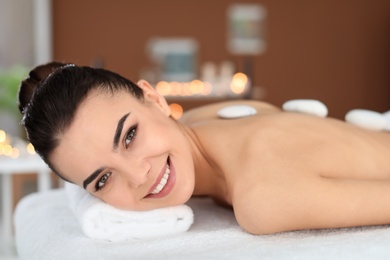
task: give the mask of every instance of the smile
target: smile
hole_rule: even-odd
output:
[[[163,168],[156,181],[151,188],[148,194],[145,198],[161,198],[169,194],[173,188],[175,184],[176,177],[175,176],[175,171],[172,163],[169,157],[168,156],[167,162],[164,168]]]
[[[160,182],[156,187],[151,193],[151,194],[155,194],[153,195],[160,193],[163,189],[167,183],[169,178],[170,171],[170,167],[168,163],[164,174],[163,177],[162,177]]]

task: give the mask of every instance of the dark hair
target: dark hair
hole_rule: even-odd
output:
[[[60,139],[62,135],[70,126],[73,121],[76,112],[78,108],[92,90],[97,90],[111,93],[115,93],[121,91],[126,91],[138,99],[143,101],[143,92],[138,86],[129,80],[113,72],[107,70],[88,67],[84,67],[56,62],[53,62],[36,67],[29,73],[29,77],[22,81],[19,91],[19,109],[23,115],[22,124],[25,128],[29,140],[32,144],[37,152],[53,171],[57,173],[61,178],[65,179],[62,174],[55,169],[50,161],[50,157],[55,148],[59,145]]]

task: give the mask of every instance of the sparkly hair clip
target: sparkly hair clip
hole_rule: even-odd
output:
[[[70,63],[72,64],[67,64],[60,67],[61,69],[65,69],[69,67],[74,67],[77,65]]]
[[[47,75],[46,79],[43,80],[47,80],[49,78],[58,71],[61,71],[70,67],[75,67],[76,65],[71,63],[70,64],[66,64],[62,66],[55,68],[52,69],[52,72]]]

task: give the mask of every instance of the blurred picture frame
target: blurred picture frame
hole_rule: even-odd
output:
[[[154,38],[148,41],[148,52],[151,59],[159,66],[160,74],[160,79],[166,81],[179,81],[184,82],[194,80],[197,76],[197,61],[198,45],[197,41],[191,38]]]
[[[266,8],[259,4],[233,4],[227,9],[228,25],[228,40],[227,44],[229,52],[236,55],[260,55],[266,50],[265,29],[265,21],[267,14]]]

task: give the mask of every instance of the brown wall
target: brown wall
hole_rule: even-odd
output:
[[[54,59],[88,65],[98,58],[102,58],[106,68],[116,71],[134,80],[138,79],[140,70],[150,65],[145,50],[145,44],[151,36],[193,37],[198,40],[200,47],[199,62],[210,61],[219,62],[228,58],[240,64],[243,58],[230,55],[226,48],[226,8],[233,3],[262,3],[268,11],[267,28],[268,49],[263,55],[254,57],[254,84],[265,88],[267,94],[264,100],[279,105],[288,99],[301,98],[316,98],[326,103],[330,110],[330,115],[341,118],[350,109],[359,107],[381,111],[390,110],[390,0],[298,0],[292,1],[276,0],[248,1],[218,0],[114,0],[57,0],[53,2],[54,24]]]

